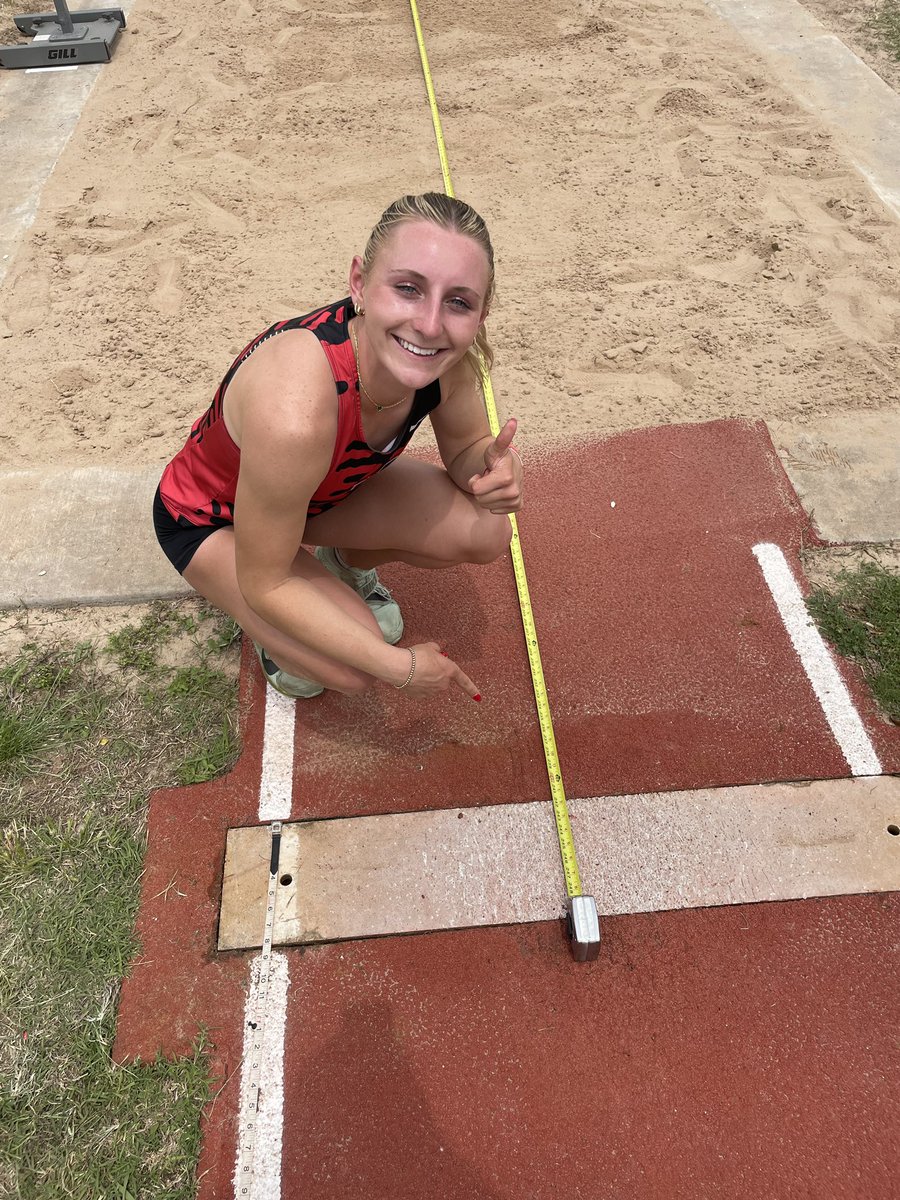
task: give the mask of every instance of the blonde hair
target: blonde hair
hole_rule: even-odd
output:
[[[392,203],[382,214],[369,236],[362,259],[363,273],[367,275],[375,259],[395,227],[403,222],[413,220],[426,220],[442,228],[471,238],[481,246],[487,258],[489,269],[489,280],[484,306],[489,307],[495,292],[493,248],[485,222],[474,209],[464,202],[443,193],[429,192],[419,195],[406,195]],[[465,354],[479,384],[481,379],[479,355],[483,358],[485,369],[489,371],[493,362],[493,353],[483,323],[479,328],[474,344]]]

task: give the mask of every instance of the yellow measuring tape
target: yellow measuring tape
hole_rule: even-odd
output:
[[[583,896],[575,848],[547,693],[516,518],[510,514],[512,529],[511,550],[515,577],[548,775],[567,892],[570,899]],[[445,193],[450,196],[455,196],[450,175],[447,153],[416,1],[409,0],[441,164]],[[482,360],[481,373],[485,405],[492,433],[496,437],[499,432],[499,422],[489,374]],[[596,943],[591,942],[589,952],[575,956],[584,959],[595,957],[600,940],[597,932]],[[589,928],[586,936],[591,940],[593,936]],[[575,929],[576,940],[580,931]]]

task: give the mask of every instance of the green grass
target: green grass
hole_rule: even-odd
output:
[[[883,0],[868,23],[882,47],[886,50],[896,59],[900,62],[900,0]]]
[[[193,616],[158,601],[137,625],[128,625],[108,637],[107,650],[118,665],[124,669],[133,668],[146,672],[154,671],[160,666],[160,655],[173,636],[181,633],[192,635],[197,633],[199,626]]]
[[[223,774],[234,757],[234,740],[228,722],[225,722],[215,739],[182,762],[177,771],[177,780],[180,785],[186,785],[204,782]]]
[[[45,740],[39,721],[25,719],[17,715],[6,706],[4,711],[0,713],[0,766],[29,758],[38,752]]]
[[[218,620],[202,610],[197,618],[172,605],[156,604],[138,625],[128,625],[110,636],[103,655],[90,645],[41,645],[27,642],[12,661],[0,665],[0,814],[3,820],[41,817],[65,819],[78,816],[92,805],[107,804],[116,815],[136,812],[142,815],[148,787],[208,780],[225,771],[236,758],[235,683],[215,665],[223,652],[237,653],[234,623]],[[191,661],[170,666],[163,660],[174,646]]]
[[[45,1200],[125,1197],[184,1200],[195,1196],[200,1114],[209,1094],[208,1066],[202,1041],[188,1061],[117,1065],[110,1058],[120,982],[139,948],[133,934],[144,857],[147,796],[151,788],[205,780],[227,769],[236,758],[236,630],[209,612],[183,605],[154,605],[140,623],[119,629],[106,646],[26,643],[0,667],[0,1047],[0,1200]]]
[[[823,635],[841,653],[859,663],[879,704],[892,721],[900,723],[900,576],[891,573],[875,563],[864,563],[857,570],[841,572],[832,588],[815,590],[807,600],[807,606]]]
[[[5,969],[0,976],[0,1007],[6,1016],[0,1068],[0,1194],[14,1197],[185,1196],[193,1195],[191,1179],[197,1151],[199,1110],[209,1091],[201,1046],[187,1063],[118,1066],[109,1059],[119,982],[137,948],[131,933],[145,846],[132,830],[95,812],[76,823],[7,826],[0,850],[0,925]]]

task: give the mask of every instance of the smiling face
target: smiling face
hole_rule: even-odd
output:
[[[367,390],[386,396],[399,390],[420,388],[442,375],[464,357],[486,315],[490,270],[485,252],[474,239],[425,220],[408,220],[396,225],[365,275],[360,258],[354,258],[350,276],[351,293],[357,306],[366,308],[359,332],[361,366]]]

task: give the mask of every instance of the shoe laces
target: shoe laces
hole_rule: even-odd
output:
[[[388,588],[382,583],[375,568],[366,569],[352,568],[346,568],[346,572],[352,576],[352,585],[356,591],[367,603],[374,600],[384,603],[389,603],[393,601],[392,595]]]
[[[377,574],[373,572],[374,577],[373,585],[364,598],[368,602],[375,600],[388,603],[393,601],[392,593],[378,578]]]

